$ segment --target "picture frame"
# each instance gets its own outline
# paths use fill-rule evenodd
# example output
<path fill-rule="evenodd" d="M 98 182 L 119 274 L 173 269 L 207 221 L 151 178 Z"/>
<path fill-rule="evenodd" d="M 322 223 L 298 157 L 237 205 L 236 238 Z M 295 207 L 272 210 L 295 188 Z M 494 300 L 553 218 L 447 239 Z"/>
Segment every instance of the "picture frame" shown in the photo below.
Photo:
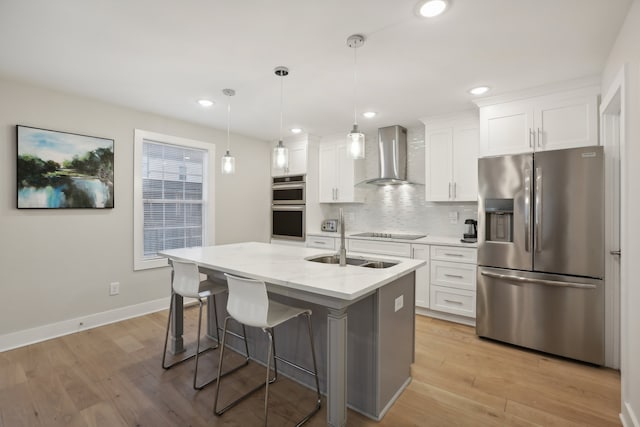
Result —
<path fill-rule="evenodd" d="M 17 143 L 17 209 L 114 209 L 114 140 L 110 139 L 20 125 L 16 125 Z"/>

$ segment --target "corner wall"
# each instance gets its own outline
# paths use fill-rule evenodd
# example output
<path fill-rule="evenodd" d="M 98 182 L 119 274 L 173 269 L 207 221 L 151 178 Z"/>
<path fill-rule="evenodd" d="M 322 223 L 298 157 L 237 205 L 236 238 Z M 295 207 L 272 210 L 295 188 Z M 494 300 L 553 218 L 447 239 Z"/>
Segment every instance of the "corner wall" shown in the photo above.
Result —
<path fill-rule="evenodd" d="M 636 237 L 640 235 L 640 227 L 635 220 L 640 217 L 640 192 L 637 187 L 640 180 L 640 170 L 637 166 L 640 156 L 640 51 L 637 46 L 640 41 L 640 0 L 635 0 L 631 6 L 623 26 L 611 51 L 604 70 L 602 83 L 603 93 L 606 93 L 617 73 L 626 65 L 626 78 L 625 101 L 626 114 L 624 155 L 622 159 L 623 165 L 622 246 L 621 267 L 622 271 L 621 312 L 621 373 L 622 399 L 621 418 L 626 427 L 640 427 L 640 358 L 640 335 L 637 330 L 640 323 L 640 312 L 637 308 L 640 304 L 640 266 L 636 260 L 640 259 L 640 243 Z"/>
<path fill-rule="evenodd" d="M 269 241 L 269 145 L 265 142 L 236 135 L 232 136 L 233 152 L 237 160 L 237 173 L 231 176 L 222 176 L 219 172 L 219 160 L 226 142 L 226 131 L 218 130 L 112 105 L 93 100 L 0 78 L 0 272 L 0 298 L 2 305 L 0 312 L 0 351 L 28 336 L 22 343 L 43 338 L 49 334 L 67 333 L 84 318 L 106 322 L 163 306 L 169 295 L 169 268 L 133 272 L 133 141 L 135 128 L 208 142 L 216 144 L 215 211 L 215 244 L 245 241 Z M 104 210 L 16 210 L 16 124 L 115 139 L 115 208 Z M 109 296 L 109 282 L 120 282 L 120 295 Z"/>

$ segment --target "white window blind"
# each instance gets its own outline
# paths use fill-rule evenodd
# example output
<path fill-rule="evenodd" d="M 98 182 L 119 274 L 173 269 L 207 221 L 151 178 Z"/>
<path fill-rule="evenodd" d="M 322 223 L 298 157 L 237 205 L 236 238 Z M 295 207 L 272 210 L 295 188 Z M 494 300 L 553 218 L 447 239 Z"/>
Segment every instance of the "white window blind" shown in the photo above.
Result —
<path fill-rule="evenodd" d="M 157 257 L 157 252 L 162 250 L 198 246 L 202 246 L 204 239 L 204 228 L 205 210 L 203 185 L 204 181 L 204 152 L 200 150 L 176 146 L 144 140 L 143 145 L 142 195 L 144 210 L 144 220 L 143 235 L 145 259 Z"/>
<path fill-rule="evenodd" d="M 215 145 L 208 143 L 135 129 L 134 165 L 134 270 L 167 266 L 167 260 L 157 253 L 166 250 L 213 244 L 214 207 L 213 162 L 215 155 Z"/>

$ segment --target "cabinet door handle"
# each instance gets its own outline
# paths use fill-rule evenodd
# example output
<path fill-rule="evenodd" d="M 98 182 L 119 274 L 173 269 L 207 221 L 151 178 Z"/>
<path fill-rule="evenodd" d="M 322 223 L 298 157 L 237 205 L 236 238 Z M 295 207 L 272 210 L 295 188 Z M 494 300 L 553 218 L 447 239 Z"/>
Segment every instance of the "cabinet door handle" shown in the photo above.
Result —
<path fill-rule="evenodd" d="M 463 303 L 464 302 L 454 300 L 444 299 L 445 302 L 453 304 L 462 305 Z"/>
<path fill-rule="evenodd" d="M 461 275 L 445 274 L 445 277 L 456 278 L 461 279 L 465 278 Z"/>
<path fill-rule="evenodd" d="M 542 148 L 542 132 L 541 128 L 537 128 L 537 146 L 540 148 Z"/>
<path fill-rule="evenodd" d="M 448 194 L 448 198 L 451 199 L 451 181 L 448 186 L 449 193 Z"/>
<path fill-rule="evenodd" d="M 326 245 L 326 242 L 320 241 L 313 241 L 314 244 L 322 245 Z"/>
<path fill-rule="evenodd" d="M 339 200 L 339 188 L 336 188 L 336 200 Z"/>
<path fill-rule="evenodd" d="M 457 184 L 455 181 L 453 184 L 453 199 L 456 199 L 457 197 Z"/>
<path fill-rule="evenodd" d="M 534 148 L 534 143 L 532 141 L 532 137 L 534 137 L 534 133 L 532 129 L 530 127 L 529 132 L 529 146 L 530 148 Z"/>
<path fill-rule="evenodd" d="M 453 253 L 446 253 L 443 255 L 447 256 L 456 257 L 461 257 L 465 256 L 463 254 Z"/>

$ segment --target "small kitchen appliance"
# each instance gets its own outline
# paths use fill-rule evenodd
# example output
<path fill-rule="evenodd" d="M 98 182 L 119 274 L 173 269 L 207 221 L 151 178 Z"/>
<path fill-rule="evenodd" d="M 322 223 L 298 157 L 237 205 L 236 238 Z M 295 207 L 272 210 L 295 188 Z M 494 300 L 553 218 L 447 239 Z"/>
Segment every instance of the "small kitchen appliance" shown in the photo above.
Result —
<path fill-rule="evenodd" d="M 465 227 L 466 229 L 461 240 L 462 243 L 477 243 L 477 221 L 472 219 L 465 219 Z"/>
<path fill-rule="evenodd" d="M 338 219 L 327 219 L 322 221 L 321 227 L 321 231 L 326 232 L 337 232 Z"/>

